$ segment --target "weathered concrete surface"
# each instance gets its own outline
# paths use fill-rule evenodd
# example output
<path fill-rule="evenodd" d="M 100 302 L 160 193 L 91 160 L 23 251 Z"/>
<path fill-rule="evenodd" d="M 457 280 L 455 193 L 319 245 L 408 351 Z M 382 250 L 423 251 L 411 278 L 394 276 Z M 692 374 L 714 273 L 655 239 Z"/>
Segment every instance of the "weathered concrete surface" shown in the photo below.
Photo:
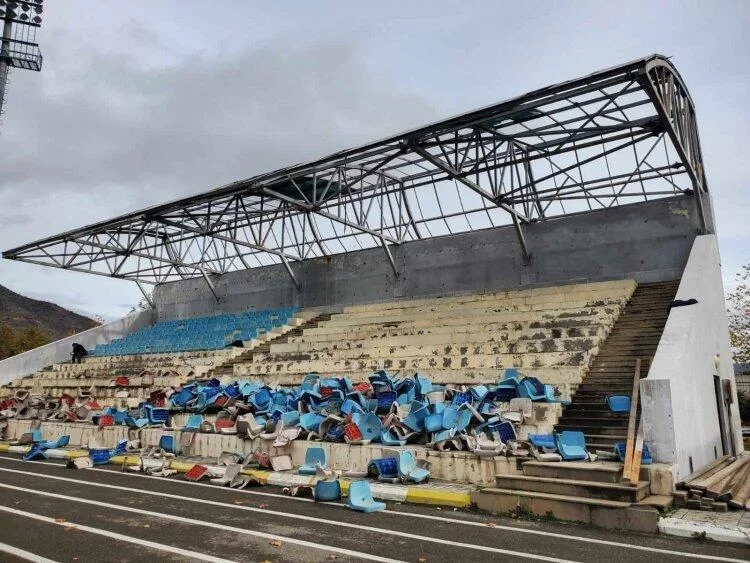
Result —
<path fill-rule="evenodd" d="M 732 426 L 728 433 L 733 436 L 738 453 L 744 450 L 743 446 L 732 361 L 717 240 L 715 234 L 696 237 L 676 295 L 677 300 L 697 299 L 698 304 L 672 308 L 647 378 L 641 381 L 642 416 L 645 439 L 654 458 L 658 461 L 679 464 L 679 479 L 708 464 L 723 454 L 721 436 L 714 381 L 714 374 L 730 382 L 732 404 L 730 409 Z"/>
<path fill-rule="evenodd" d="M 722 557 L 739 561 L 747 559 L 747 547 L 606 530 L 560 523 L 492 517 L 475 511 L 436 511 L 435 507 L 388 504 L 388 513 L 360 514 L 347 509 L 339 503 L 313 503 L 303 499 L 285 497 L 272 487 L 240 491 L 206 485 L 191 484 L 178 477 L 170 479 L 144 478 L 113 470 L 66 471 L 57 464 L 25 464 L 0 456 L 0 484 L 27 489 L 3 489 L 4 506 L 45 516 L 52 522 L 39 522 L 19 514 L 4 513 L 0 541 L 55 560 L 99 561 L 103 552 L 119 560 L 189 560 L 183 557 L 70 528 L 78 524 L 109 530 L 131 537 L 166 544 L 229 560 L 320 561 L 363 559 L 329 551 L 324 548 L 346 548 L 375 556 L 404 561 L 454 562 L 458 560 L 487 561 L 548 558 L 556 560 L 599 562 L 605 557 L 619 561 L 654 559 L 668 563 L 683 561 L 690 557 Z M 322 548 L 296 546 L 285 540 L 279 545 L 270 545 L 270 539 L 292 537 L 322 544 Z M 49 497 L 48 492 L 101 503 L 96 509 L 89 504 Z M 258 539 L 241 533 L 240 528 L 264 531 L 272 537 Z M 197 520 L 197 524 L 165 519 L 171 515 Z M 152 511 L 150 515 L 125 511 L 121 508 Z M 232 529 L 209 529 L 213 523 L 224 524 Z M 62 476 L 76 481 L 61 482 L 50 478 Z M 31 474 L 16 474 L 6 470 L 23 470 Z M 392 534 L 406 531 L 411 537 Z"/>
<path fill-rule="evenodd" d="M 680 276 L 699 226 L 694 197 L 677 197 L 630 205 L 524 226 L 525 234 L 533 261 L 525 266 L 514 231 L 511 226 L 408 243 L 390 247 L 400 274 L 397 279 L 382 249 L 373 249 L 305 261 L 291 266 L 302 287 L 297 291 L 283 266 L 277 265 L 230 273 L 213 279 L 213 283 L 221 300 L 218 304 L 203 279 L 188 280 L 157 286 L 154 296 L 160 320 L 207 315 L 219 311 L 226 312 L 287 306 L 334 306 L 459 292 L 492 290 L 610 279 L 632 278 L 640 282 L 671 280 Z M 710 201 L 706 198 L 705 205 L 710 218 Z"/>
<path fill-rule="evenodd" d="M 152 323 L 154 316 L 153 311 L 140 311 L 113 322 L 93 328 L 70 337 L 68 337 L 0 361 L 0 385 L 5 384 L 17 378 L 26 376 L 53 364 L 69 361 L 73 343 L 76 342 L 91 350 L 98 344 L 102 344 L 124 336 Z"/>
<path fill-rule="evenodd" d="M 383 450 L 405 449 L 385 446 L 381 444 L 351 445 L 345 443 L 311 442 L 296 439 L 289 447 L 273 448 L 270 441 L 242 439 L 235 435 L 195 433 L 192 443 L 183 453 L 187 455 L 216 458 L 224 451 L 248 454 L 263 446 L 263 450 L 275 455 L 290 454 L 295 467 L 303 463 L 306 449 L 312 445 L 326 449 L 330 467 L 343 470 L 366 471 L 368 463 L 373 459 L 383 457 Z M 494 477 L 499 474 L 520 474 L 516 458 L 500 456 L 492 458 L 480 458 L 470 452 L 441 452 L 424 447 L 409 445 L 406 449 L 413 449 L 417 459 L 424 459 L 430 462 L 431 478 L 438 480 L 484 485 L 494 484 Z M 69 434 L 71 446 L 86 446 L 91 436 L 98 436 L 106 447 L 114 447 L 119 439 L 128 438 L 128 429 L 122 426 L 99 429 L 89 423 L 68 423 L 42 422 L 41 427 L 43 439 L 56 440 L 60 435 Z M 531 424 L 522 425 L 518 432 L 521 439 L 525 438 L 529 432 L 550 432 L 560 412 L 560 404 L 539 405 Z M 179 434 L 179 430 L 156 428 L 139 430 L 137 434 L 143 446 L 157 445 L 163 434 Z M 12 440 L 17 439 L 30 428 L 30 420 L 9 420 L 7 439 Z"/>

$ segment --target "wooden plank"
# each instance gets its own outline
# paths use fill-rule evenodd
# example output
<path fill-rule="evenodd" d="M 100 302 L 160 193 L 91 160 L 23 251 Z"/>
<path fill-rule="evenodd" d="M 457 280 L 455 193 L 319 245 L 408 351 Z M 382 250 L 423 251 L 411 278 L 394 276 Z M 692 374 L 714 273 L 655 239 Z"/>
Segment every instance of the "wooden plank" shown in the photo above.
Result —
<path fill-rule="evenodd" d="M 710 475 L 701 479 L 691 482 L 691 487 L 702 491 L 705 493 L 709 488 L 713 488 L 728 476 L 732 476 L 737 471 L 741 469 L 750 459 L 750 457 L 737 458 L 733 463 Z"/>
<path fill-rule="evenodd" d="M 638 425 L 637 435 L 635 440 L 631 470 L 629 477 L 631 486 L 637 486 L 639 479 L 642 458 L 643 444 L 643 434 L 642 421 L 640 421 Z"/>
<path fill-rule="evenodd" d="M 627 479 L 630 477 L 633 458 L 634 442 L 635 436 L 638 399 L 641 364 L 641 358 L 637 358 L 635 368 L 634 375 L 633 388 L 631 398 L 631 407 L 630 411 L 627 435 L 626 448 L 623 471 L 623 479 Z"/>
<path fill-rule="evenodd" d="M 750 478 L 750 464 L 745 464 L 745 466 L 739 471 L 735 475 L 729 485 L 718 498 L 719 501 L 730 501 L 736 497 L 740 499 L 739 506 L 744 506 L 744 500 L 747 496 L 747 492 L 750 492 Z M 743 495 L 743 489 L 745 490 Z"/>
<path fill-rule="evenodd" d="M 699 470 L 694 472 L 681 481 L 675 484 L 677 488 L 690 488 L 689 484 L 692 482 L 707 476 L 731 463 L 735 459 L 729 455 L 725 455 Z"/>

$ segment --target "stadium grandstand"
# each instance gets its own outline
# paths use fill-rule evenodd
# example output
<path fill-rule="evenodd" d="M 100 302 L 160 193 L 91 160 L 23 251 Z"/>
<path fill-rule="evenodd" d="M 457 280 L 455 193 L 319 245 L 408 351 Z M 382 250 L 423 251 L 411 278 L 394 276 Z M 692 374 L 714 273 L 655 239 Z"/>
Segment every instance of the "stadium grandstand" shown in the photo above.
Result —
<path fill-rule="evenodd" d="M 242 396 L 255 414 L 274 412 L 258 397 L 267 391 L 279 398 L 276 418 L 297 424 L 326 443 L 345 440 L 316 418 L 314 431 L 305 426 L 313 412 L 297 412 L 282 395 L 296 389 L 313 404 L 342 388 L 342 398 L 393 402 L 402 410 L 375 410 L 384 426 L 400 415 L 405 424 L 374 437 L 369 446 L 357 446 L 343 421 L 348 450 L 334 452 L 343 462 L 365 468 L 380 446 L 419 442 L 418 458 L 431 457 L 433 477 L 489 485 L 475 496 L 480 507 L 504 511 L 530 497 L 555 501 L 564 518 L 572 495 L 608 508 L 671 492 L 675 482 L 723 455 L 740 453 L 742 445 L 713 211 L 701 153 L 694 104 L 682 78 L 668 58 L 652 55 L 316 160 L 248 178 L 206 192 L 73 230 L 3 252 L 3 258 L 135 282 L 153 308 L 0 362 L 0 375 L 10 435 L 35 418 L 85 444 L 83 423 L 105 407 L 130 413 L 158 403 L 176 412 L 173 425 L 184 425 L 185 399 L 196 385 L 204 391 L 190 398 L 216 426 L 240 433 L 241 410 L 226 408 L 227 400 Z M 654 462 L 627 492 L 615 486 L 623 465 L 547 464 L 527 456 L 481 455 L 482 462 L 468 468 L 468 454 L 481 454 L 482 442 L 472 442 L 459 416 L 413 439 L 414 414 L 424 409 L 424 420 L 469 401 L 478 420 L 488 425 L 509 388 L 534 404 L 516 420 L 515 438 L 524 443 L 533 435 L 581 435 L 588 451 L 612 451 L 636 424 Z M 609 407 L 611 397 L 632 398 L 638 389 L 635 416 Z M 69 363 L 70 343 L 79 342 L 92 352 L 81 364 Z M 198 440 L 192 453 L 217 454 L 222 447 Z M 244 452 L 255 451 L 260 441 L 245 434 Z M 78 409 L 60 417 L 59 405 L 67 401 Z M 158 443 L 161 430 L 140 438 Z M 610 480 L 606 493 L 590 484 Z M 334 416 L 352 415 L 340 403 Z M 296 464 L 304 450 L 293 446 Z M 570 482 L 577 479 L 588 484 L 577 489 Z"/>

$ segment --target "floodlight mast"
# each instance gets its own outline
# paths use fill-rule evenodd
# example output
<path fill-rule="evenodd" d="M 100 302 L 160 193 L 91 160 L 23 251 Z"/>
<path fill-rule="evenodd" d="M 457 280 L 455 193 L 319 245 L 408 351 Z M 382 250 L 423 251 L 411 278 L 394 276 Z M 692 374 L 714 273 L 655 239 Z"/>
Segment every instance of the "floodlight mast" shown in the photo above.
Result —
<path fill-rule="evenodd" d="M 36 38 L 36 29 L 40 27 L 42 22 L 43 0 L 27 0 L 23 1 L 7 0 L 0 0 L 0 19 L 3 23 L 2 37 L 0 39 L 0 116 L 2 115 L 5 102 L 5 95 L 9 72 L 11 67 L 29 70 L 40 71 L 42 64 L 42 56 Z"/>

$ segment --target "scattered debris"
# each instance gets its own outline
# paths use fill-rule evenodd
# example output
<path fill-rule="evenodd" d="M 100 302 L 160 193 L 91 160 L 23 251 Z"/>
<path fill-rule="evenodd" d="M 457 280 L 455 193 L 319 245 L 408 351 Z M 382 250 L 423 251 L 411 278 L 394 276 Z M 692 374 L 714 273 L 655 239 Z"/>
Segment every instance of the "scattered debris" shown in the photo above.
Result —
<path fill-rule="evenodd" d="M 402 446 L 408 443 L 425 443 L 440 451 L 469 450 L 480 456 L 491 456 L 509 452 L 514 455 L 529 455 L 530 445 L 516 441 L 515 425 L 521 425 L 533 415 L 533 402 L 563 402 L 559 391 L 533 377 L 522 377 L 516 369 L 506 369 L 503 377 L 496 385 L 437 385 L 419 372 L 412 377 L 396 377 L 383 370 L 374 372 L 367 382 L 354 383 L 347 377 L 324 377 L 317 373 L 308 374 L 298 387 L 271 386 L 249 381 L 222 382 L 215 378 L 190 382 L 175 388 L 153 390 L 147 399 L 135 408 L 127 408 L 130 398 L 118 398 L 119 405 L 102 408 L 94 397 L 96 389 L 80 390 L 78 396 L 46 397 L 18 389 L 13 397 L 0 402 L 0 418 L 32 418 L 40 420 L 89 421 L 101 428 L 124 425 L 135 431 L 147 427 L 172 427 L 171 413 L 191 412 L 185 425 L 174 435 L 163 435 L 161 448 L 175 454 L 192 444 L 196 433 L 207 432 L 236 434 L 243 438 L 262 438 L 265 452 L 272 447 L 282 448 L 301 438 L 360 444 L 380 442 L 387 446 Z M 257 460 L 260 467 L 272 467 L 278 471 L 291 469 L 291 459 L 283 455 L 272 457 L 265 453 Z M 132 378 L 117 375 L 110 383 L 121 392 L 133 384 Z M 104 463 L 106 447 L 95 447 L 101 451 L 91 454 L 95 464 Z M 217 412 L 215 423 L 205 419 L 203 413 Z M 24 436 L 21 442 L 34 443 L 33 436 Z M 306 465 L 305 470 L 316 469 L 317 462 Z M 154 374 L 144 373 L 141 378 Z"/>

